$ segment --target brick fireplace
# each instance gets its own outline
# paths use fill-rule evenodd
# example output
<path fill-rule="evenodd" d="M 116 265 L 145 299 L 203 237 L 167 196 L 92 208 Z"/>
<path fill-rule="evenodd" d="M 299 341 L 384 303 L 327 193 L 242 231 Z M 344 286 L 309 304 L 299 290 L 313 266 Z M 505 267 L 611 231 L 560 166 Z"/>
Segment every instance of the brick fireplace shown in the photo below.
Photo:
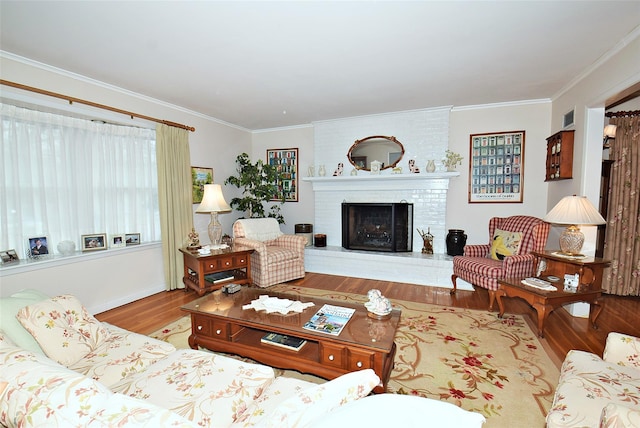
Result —
<path fill-rule="evenodd" d="M 314 232 L 327 234 L 327 247 L 322 248 L 308 247 L 305 252 L 305 263 L 307 271 L 331 274 L 447 287 L 451 287 L 452 258 L 446 255 L 446 202 L 449 179 L 456 177 L 460 174 L 456 172 L 435 172 L 437 173 L 366 175 L 333 177 L 307 177 L 302 180 L 312 182 L 315 201 L 315 213 Z M 434 236 L 434 255 L 425 255 L 421 253 L 423 243 L 418 233 L 413 233 L 413 252 L 386 253 L 345 249 L 342 247 L 341 212 L 343 202 L 363 203 L 368 202 L 405 202 L 413 204 L 413 228 L 429 229 Z"/>

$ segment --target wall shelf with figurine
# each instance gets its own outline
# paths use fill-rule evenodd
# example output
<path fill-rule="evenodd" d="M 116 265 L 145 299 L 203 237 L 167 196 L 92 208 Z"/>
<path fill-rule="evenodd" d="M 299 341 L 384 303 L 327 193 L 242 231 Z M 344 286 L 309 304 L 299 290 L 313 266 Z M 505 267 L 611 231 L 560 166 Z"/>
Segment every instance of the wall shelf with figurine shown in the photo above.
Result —
<path fill-rule="evenodd" d="M 574 135 L 575 130 L 561 131 L 547 138 L 546 172 L 545 177 L 545 181 L 553 181 L 567 179 L 572 179 Z"/>

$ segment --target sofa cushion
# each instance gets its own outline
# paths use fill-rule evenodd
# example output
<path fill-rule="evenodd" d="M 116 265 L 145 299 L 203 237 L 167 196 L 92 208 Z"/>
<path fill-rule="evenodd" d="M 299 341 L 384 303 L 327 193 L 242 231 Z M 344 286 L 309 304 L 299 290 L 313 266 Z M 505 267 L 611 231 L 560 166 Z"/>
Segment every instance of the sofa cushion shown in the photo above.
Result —
<path fill-rule="evenodd" d="M 556 390 L 553 405 L 547 417 L 548 427 L 567 427 L 571 426 L 598 427 L 602 409 L 609 403 L 629 404 L 637 405 L 640 388 L 640 377 L 637 369 L 630 367 L 619 366 L 614 363 L 604 361 L 594 354 L 582 351 L 572 350 L 567 354 L 562 366 L 558 386 Z"/>
<path fill-rule="evenodd" d="M 464 410 L 456 405 L 448 402 L 416 396 L 384 393 L 384 394 L 371 395 L 345 405 L 316 421 L 311 426 L 312 428 L 335 427 L 400 427 L 404 428 L 445 427 L 481 428 L 485 421 L 485 417 L 478 413 Z M 385 411 L 381 409 L 387 409 L 392 411 Z"/>
<path fill-rule="evenodd" d="M 34 338 L 22 325 L 16 318 L 17 312 L 25 306 L 45 300 L 50 297 L 36 290 L 32 290 L 28 289 L 15 293 L 8 297 L 0 299 L 0 328 L 11 338 L 14 343 L 23 348 L 41 354 L 45 354 Z"/>
<path fill-rule="evenodd" d="M 610 332 L 607 337 L 605 349 L 603 355 L 603 360 L 622 366 L 634 367 L 640 371 L 640 338 L 635 337 L 614 332 Z"/>
<path fill-rule="evenodd" d="M 173 352 L 175 348 L 172 344 L 143 335 L 131 332 L 106 323 L 102 323 L 109 333 L 105 341 L 78 361 L 67 367 L 72 370 L 99 381 L 108 387 L 129 377 L 144 371 L 151 365 Z"/>
<path fill-rule="evenodd" d="M 278 428 L 307 426 L 316 421 L 320 420 L 334 410 L 343 405 L 366 396 L 381 382 L 379 378 L 372 369 L 366 369 L 345 374 L 326 383 L 320 384 L 303 390 L 286 400 L 275 409 L 266 415 L 263 426 Z"/>
<path fill-rule="evenodd" d="M 77 298 L 70 295 L 63 295 L 32 304 L 19 310 L 17 314 L 18 321 L 27 329 L 36 340 L 47 356 L 65 366 L 73 364 L 100 346 L 108 337 L 108 332 L 97 319 L 90 315 Z"/>
<path fill-rule="evenodd" d="M 273 368 L 257 364 L 251 364 L 207 352 L 188 349 L 177 351 L 149 367 L 145 372 L 135 375 L 112 386 L 111 390 L 142 399 L 173 411 L 199 425 L 213 427 L 225 427 L 234 422 L 274 379 Z"/>
<path fill-rule="evenodd" d="M 281 404 L 290 397 L 295 395 L 306 389 L 311 388 L 314 384 L 304 380 L 282 376 L 278 376 L 272 382 L 254 402 L 250 404 L 247 408 L 236 420 L 232 427 L 250 427 L 258 425 L 264 420 L 266 415 Z"/>
<path fill-rule="evenodd" d="M 276 264 L 284 262 L 291 260 L 299 259 L 300 257 L 299 253 L 291 249 L 283 247 L 272 245 L 267 245 L 267 263 L 270 265 Z"/>
<path fill-rule="evenodd" d="M 636 405 L 635 408 L 633 408 L 623 405 L 612 403 L 606 405 L 602 411 L 600 422 L 600 427 L 605 428 L 636 428 L 640 427 L 640 407 Z"/>
<path fill-rule="evenodd" d="M 13 346 L 4 340 L 0 340 L 0 425 L 11 427 L 63 427 L 80 426 L 103 427 L 125 426 L 130 427 L 197 427 L 173 412 L 148 403 L 119 394 L 114 394 L 104 386 L 97 382 L 65 368 L 44 356 Z"/>

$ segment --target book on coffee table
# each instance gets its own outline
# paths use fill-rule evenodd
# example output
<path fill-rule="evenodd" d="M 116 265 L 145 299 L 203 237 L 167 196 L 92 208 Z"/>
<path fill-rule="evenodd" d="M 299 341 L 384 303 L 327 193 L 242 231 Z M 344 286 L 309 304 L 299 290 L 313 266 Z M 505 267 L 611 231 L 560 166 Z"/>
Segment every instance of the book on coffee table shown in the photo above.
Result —
<path fill-rule="evenodd" d="M 314 314 L 308 322 L 304 324 L 303 328 L 314 331 L 317 331 L 337 336 L 342 330 L 351 317 L 355 313 L 355 309 L 325 304 L 319 311 Z"/>
<path fill-rule="evenodd" d="M 300 338 L 274 333 L 268 333 L 261 338 L 261 342 L 266 344 L 273 345 L 296 351 L 300 349 L 306 344 L 306 340 Z"/>

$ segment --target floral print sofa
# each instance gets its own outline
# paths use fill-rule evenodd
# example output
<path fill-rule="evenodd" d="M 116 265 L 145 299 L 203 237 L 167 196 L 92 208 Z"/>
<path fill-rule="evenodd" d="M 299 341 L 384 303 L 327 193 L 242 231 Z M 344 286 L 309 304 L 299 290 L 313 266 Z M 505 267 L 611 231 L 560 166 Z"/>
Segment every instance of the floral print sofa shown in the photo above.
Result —
<path fill-rule="evenodd" d="M 380 381 L 372 370 L 353 372 L 320 385 L 297 379 L 275 376 L 272 367 L 248 363 L 208 352 L 195 350 L 177 350 L 170 344 L 99 322 L 72 296 L 59 296 L 34 302 L 19 309 L 14 317 L 35 340 L 37 349 L 31 350 L 16 344 L 6 332 L 0 331 L 0 425 L 11 427 L 71 426 L 194 427 L 308 426 L 314 420 L 349 402 L 366 396 Z M 12 330 L 16 338 L 24 343 L 5 316 L 7 308 L 3 305 L 2 329 Z"/>
<path fill-rule="evenodd" d="M 563 427 L 636 427 L 640 427 L 640 338 L 613 332 L 608 335 L 602 359 L 591 353 L 573 350 L 568 353 L 562 365 L 561 372 L 552 407 L 546 419 L 548 428 Z"/>

